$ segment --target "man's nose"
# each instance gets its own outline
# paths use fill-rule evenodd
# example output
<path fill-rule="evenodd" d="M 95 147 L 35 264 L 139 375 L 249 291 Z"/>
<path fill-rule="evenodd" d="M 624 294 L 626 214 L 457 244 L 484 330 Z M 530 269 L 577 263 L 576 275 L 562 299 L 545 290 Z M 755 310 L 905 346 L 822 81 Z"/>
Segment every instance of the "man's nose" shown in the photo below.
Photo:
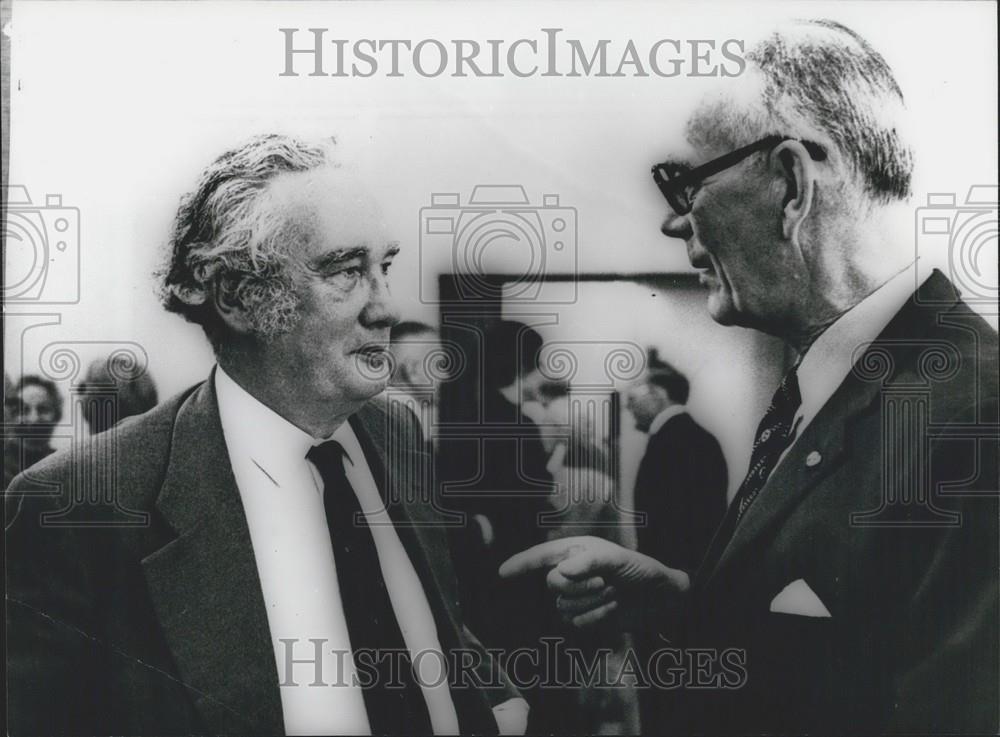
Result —
<path fill-rule="evenodd" d="M 691 224 L 688 215 L 679 215 L 671 209 L 661 226 L 661 231 L 665 236 L 686 240 L 690 238 L 692 234 Z"/>
<path fill-rule="evenodd" d="M 366 326 L 376 328 L 390 328 L 400 322 L 400 313 L 397 305 L 391 294 L 387 278 L 383 273 L 378 273 L 371 278 L 371 289 L 368 303 L 362 314 L 362 320 Z"/>

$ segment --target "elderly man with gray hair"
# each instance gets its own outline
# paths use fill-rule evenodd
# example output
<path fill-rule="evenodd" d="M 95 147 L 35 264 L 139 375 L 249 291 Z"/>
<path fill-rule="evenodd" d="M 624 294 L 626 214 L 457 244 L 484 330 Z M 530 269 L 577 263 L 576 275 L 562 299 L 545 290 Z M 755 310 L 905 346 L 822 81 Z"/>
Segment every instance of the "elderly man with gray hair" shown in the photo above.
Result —
<path fill-rule="evenodd" d="M 683 571 L 595 538 L 572 538 L 538 546 L 504 563 L 504 576 L 545 569 L 563 615 L 574 624 L 650 629 L 663 637 L 663 650 L 646 664 L 646 686 L 676 692 L 670 701 L 676 733 L 997 733 L 998 723 L 998 334 L 964 302 L 947 276 L 913 261 L 910 154 L 902 127 L 903 96 L 886 62 L 864 39 L 837 23 L 818 21 L 793 23 L 747 50 L 748 76 L 697 108 L 687 125 L 687 144 L 652 170 L 670 209 L 661 231 L 683 242 L 707 289 L 709 314 L 720 324 L 749 327 L 783 338 L 795 356 L 756 432 L 749 468 L 698 571 Z"/>
<path fill-rule="evenodd" d="M 527 706 L 464 625 L 445 535 L 420 474 L 422 436 L 411 412 L 373 399 L 387 384 L 389 329 L 398 321 L 387 278 L 399 246 L 387 234 L 378 204 L 356 175 L 332 161 L 331 147 L 268 134 L 226 153 L 209 165 L 179 210 L 160 284 L 164 305 L 204 328 L 218 360 L 208 380 L 116 427 L 114 498 L 80 498 L 79 483 L 92 474 L 109 447 L 97 439 L 53 456 L 10 485 L 18 504 L 7 529 L 8 716 L 11 734 L 437 734 L 510 732 L 524 727 Z M 130 526 L 101 523 L 100 504 L 112 501 L 141 522 Z"/>

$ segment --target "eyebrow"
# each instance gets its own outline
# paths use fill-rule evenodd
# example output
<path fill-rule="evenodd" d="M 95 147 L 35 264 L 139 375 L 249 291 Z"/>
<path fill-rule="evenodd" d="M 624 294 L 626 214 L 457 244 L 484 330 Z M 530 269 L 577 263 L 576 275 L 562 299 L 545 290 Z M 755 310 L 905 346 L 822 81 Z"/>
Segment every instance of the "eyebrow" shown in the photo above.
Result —
<path fill-rule="evenodd" d="M 345 262 L 357 259 L 366 260 L 371 257 L 371 250 L 363 246 L 350 248 L 338 249 L 318 257 L 308 264 L 310 269 L 321 272 L 331 270 L 339 266 Z M 390 244 L 382 258 L 396 255 L 400 250 L 398 244 Z"/>
<path fill-rule="evenodd" d="M 311 269 L 318 271 L 324 271 L 337 266 L 344 262 L 356 259 L 362 259 L 366 258 L 368 252 L 366 248 L 362 247 L 355 247 L 353 248 L 338 249 L 317 257 L 308 264 Z"/>

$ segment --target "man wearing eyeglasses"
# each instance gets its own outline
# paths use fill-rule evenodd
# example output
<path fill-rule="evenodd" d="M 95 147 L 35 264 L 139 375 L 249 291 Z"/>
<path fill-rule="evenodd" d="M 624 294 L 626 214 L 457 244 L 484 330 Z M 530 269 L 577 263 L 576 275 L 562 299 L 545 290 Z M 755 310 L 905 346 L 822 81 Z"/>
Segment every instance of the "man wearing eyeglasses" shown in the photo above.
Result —
<path fill-rule="evenodd" d="M 757 430 L 749 468 L 698 571 L 681 571 L 594 537 L 562 540 L 525 551 L 504 564 L 505 576 L 545 569 L 560 611 L 577 626 L 609 625 L 654 631 L 683 653 L 646 663 L 652 687 L 684 689 L 675 714 L 676 732 L 762 733 L 997 732 L 998 723 L 998 410 L 997 333 L 964 303 L 947 276 L 912 262 L 911 155 L 902 133 L 903 96 L 885 60 L 855 32 L 832 22 L 800 22 L 770 36 L 751 49 L 740 89 L 708 99 L 687 122 L 687 147 L 653 168 L 653 176 L 670 207 L 662 232 L 683 242 L 708 291 L 708 310 L 718 323 L 752 328 L 783 338 L 796 355 Z"/>

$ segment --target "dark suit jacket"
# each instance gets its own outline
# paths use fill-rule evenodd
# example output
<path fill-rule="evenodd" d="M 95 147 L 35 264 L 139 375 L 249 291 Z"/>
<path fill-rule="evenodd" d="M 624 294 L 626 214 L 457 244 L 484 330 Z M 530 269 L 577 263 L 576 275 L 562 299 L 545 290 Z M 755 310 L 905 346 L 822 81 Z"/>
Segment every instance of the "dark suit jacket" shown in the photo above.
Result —
<path fill-rule="evenodd" d="M 936 271 L 892 320 L 776 468 L 730 540 L 715 539 L 693 581 L 687 644 L 744 650 L 746 682 L 730 667 L 729 689 L 686 690 L 680 731 L 762 733 L 998 732 L 998 486 L 998 334 L 959 299 L 948 279 Z M 776 594 L 801 578 L 829 610 L 829 618 L 769 611 Z"/>
<path fill-rule="evenodd" d="M 635 511 L 647 513 L 646 524 L 638 528 L 638 550 L 674 568 L 691 571 L 699 565 L 726 510 L 727 468 L 720 446 L 714 437 L 685 412 L 672 417 L 650 438 L 636 476 L 635 489 Z"/>
<path fill-rule="evenodd" d="M 539 526 L 539 515 L 550 510 L 551 477 L 546 468 L 547 459 L 538 427 L 498 391 L 484 390 L 480 423 L 466 427 L 463 438 L 442 438 L 438 458 L 440 481 L 461 491 L 461 496 L 442 495 L 450 508 L 467 513 L 465 528 L 455 530 L 453 540 L 463 603 L 470 625 L 486 646 L 510 653 L 522 648 L 539 649 L 540 638 L 553 632 L 551 601 L 542 576 L 506 581 L 499 579 L 498 569 L 505 559 L 545 540 L 546 529 Z M 553 708 L 560 696 L 558 690 L 527 686 L 521 690 L 531 706 L 529 732 L 548 732 L 554 713 L 562 711 L 561 705 Z M 537 669 L 529 666 L 530 658 L 518 658 L 511 676 L 520 684 L 531 684 L 538 676 Z M 491 523 L 494 540 L 487 546 L 471 515 L 483 514 Z"/>
<path fill-rule="evenodd" d="M 106 434 L 53 456 L 13 482 L 7 501 L 16 508 L 6 533 L 7 573 L 8 715 L 11 733 L 160 734 L 280 734 L 283 729 L 277 670 L 249 531 L 227 453 L 212 380 L 208 381 L 117 427 L 117 502 L 127 509 L 148 513 L 148 524 L 135 527 L 89 527 L 82 524 L 98 507 L 74 509 L 76 526 L 57 526 L 61 516 L 42 517 L 67 507 L 71 495 L 99 465 L 109 446 Z M 463 625 L 444 529 L 435 526 L 436 513 L 415 488 L 398 488 L 401 503 L 386 503 L 401 539 L 424 585 L 443 649 L 482 648 Z M 399 487 L 417 484 L 419 474 L 396 473 L 406 458 L 413 462 L 420 435 L 410 412 L 390 424 L 385 406 L 372 402 L 349 419 L 384 496 L 387 477 Z M 490 706 L 517 694 L 505 684 L 492 690 L 452 688 L 453 698 L 463 732 L 497 733 Z M 23 495 L 47 481 L 53 484 L 47 495 Z"/>
<path fill-rule="evenodd" d="M 714 436 L 695 422 L 689 413 L 683 412 L 672 417 L 655 433 L 650 436 L 646 451 L 640 463 L 635 482 L 635 510 L 646 515 L 645 524 L 637 527 L 637 549 L 671 567 L 691 572 L 698 567 L 726 511 L 727 466 L 720 447 Z M 641 725 L 644 734 L 659 734 L 670 728 L 669 715 L 675 708 L 675 697 L 656 690 L 641 690 L 639 694 Z M 637 633 L 634 642 L 641 659 L 647 662 L 653 652 L 665 645 L 657 634 Z"/>

